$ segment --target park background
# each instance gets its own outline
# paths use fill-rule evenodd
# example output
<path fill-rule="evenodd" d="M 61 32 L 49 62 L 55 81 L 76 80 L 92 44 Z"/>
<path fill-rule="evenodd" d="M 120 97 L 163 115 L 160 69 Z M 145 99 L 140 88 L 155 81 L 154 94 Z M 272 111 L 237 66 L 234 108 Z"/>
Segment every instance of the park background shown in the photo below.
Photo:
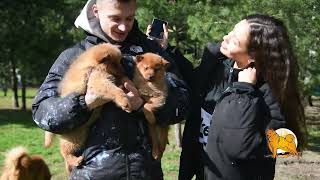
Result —
<path fill-rule="evenodd" d="M 320 59 L 319 55 L 320 33 L 320 0 L 156 0 L 138 0 L 138 9 L 136 15 L 140 27 L 143 31 L 154 17 L 169 21 L 169 32 L 170 44 L 178 47 L 189 60 L 195 65 L 199 64 L 204 45 L 208 42 L 220 42 L 223 36 L 230 31 L 237 22 L 247 15 L 255 13 L 266 13 L 283 20 L 288 28 L 291 42 L 299 63 L 300 70 L 299 77 L 299 87 L 301 91 L 301 98 L 304 102 L 309 143 L 301 158 L 293 158 L 279 159 L 277 165 L 277 172 L 276 179 L 320 179 L 320 125 Z M 57 142 L 52 149 L 43 149 L 43 131 L 36 127 L 31 116 L 31 104 L 39 86 L 43 81 L 49 69 L 60 52 L 84 37 L 84 32 L 74 27 L 73 23 L 86 1 L 82 0 L 21 0 L 17 1 L 7 0 L 0 0 L 0 15 L 1 19 L 0 28 L 0 155 L 0 168 L 3 162 L 4 153 L 13 147 L 23 145 L 33 154 L 41 154 L 49 164 L 54 180 L 65 179 L 63 160 L 59 153 Z M 180 149 L 175 142 L 173 132 L 170 133 L 170 144 L 163 158 L 163 167 L 165 175 L 165 180 L 177 179 L 179 164 Z"/>

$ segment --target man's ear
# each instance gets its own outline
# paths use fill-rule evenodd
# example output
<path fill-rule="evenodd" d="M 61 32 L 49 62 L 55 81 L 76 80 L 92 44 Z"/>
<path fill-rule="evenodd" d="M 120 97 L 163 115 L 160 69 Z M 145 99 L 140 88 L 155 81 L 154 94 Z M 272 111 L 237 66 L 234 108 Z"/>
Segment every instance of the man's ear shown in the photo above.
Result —
<path fill-rule="evenodd" d="M 165 68 L 168 68 L 170 64 L 168 61 L 162 58 L 161 60 L 162 64 Z"/>
<path fill-rule="evenodd" d="M 135 59 L 136 64 L 137 63 L 141 62 L 144 58 L 144 56 L 142 55 L 137 55 Z"/>
<path fill-rule="evenodd" d="M 98 9 L 96 2 L 94 5 L 93 3 L 92 10 L 92 11 L 95 16 L 95 17 L 99 18 Z"/>

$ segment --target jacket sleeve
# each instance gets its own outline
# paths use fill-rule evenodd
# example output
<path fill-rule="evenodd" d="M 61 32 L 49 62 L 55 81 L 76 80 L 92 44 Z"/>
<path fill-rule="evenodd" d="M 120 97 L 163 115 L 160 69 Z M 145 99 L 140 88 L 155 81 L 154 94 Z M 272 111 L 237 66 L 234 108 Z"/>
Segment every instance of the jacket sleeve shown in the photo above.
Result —
<path fill-rule="evenodd" d="M 84 95 L 76 94 L 71 94 L 63 98 L 59 97 L 58 90 L 58 86 L 64 74 L 69 66 L 72 59 L 82 51 L 77 48 L 72 48 L 74 49 L 69 49 L 61 53 L 51 68 L 46 78 L 40 88 L 33 102 L 32 107 L 32 111 L 33 119 L 38 126 L 44 130 L 59 134 L 72 129 L 80 125 L 86 121 L 89 115 L 84 99 Z"/>
<path fill-rule="evenodd" d="M 171 57 L 174 59 L 176 64 L 183 79 L 187 84 L 189 88 L 191 83 L 191 82 L 193 78 L 193 74 L 194 70 L 192 63 L 185 57 L 183 55 L 179 49 L 178 47 L 170 46 L 169 46 L 166 51 L 170 56 Z"/>
<path fill-rule="evenodd" d="M 225 91 L 218 101 L 214 114 L 213 125 L 221 128 L 219 134 L 222 144 L 221 146 L 225 152 L 230 158 L 239 160 L 243 159 L 262 158 L 268 153 L 268 149 L 266 140 L 265 131 L 267 127 L 281 127 L 284 122 L 283 118 L 280 112 L 280 109 L 270 91 L 270 88 L 265 84 L 259 89 L 248 83 L 242 82 L 234 82 L 232 86 Z"/>
<path fill-rule="evenodd" d="M 209 44 L 208 42 L 204 48 L 203 54 L 202 56 L 200 65 L 196 68 L 196 71 L 203 71 L 207 73 L 212 70 L 219 61 L 220 60 L 224 58 L 226 58 L 220 51 L 221 44 L 220 43 L 216 44 L 214 44 L 210 42 Z"/>
<path fill-rule="evenodd" d="M 214 70 L 218 63 L 222 62 L 223 59 L 224 61 L 227 57 L 223 55 L 220 51 L 221 44 L 219 42 L 218 44 L 208 43 L 204 48 L 203 54 L 201 60 L 200 65 L 194 69 L 193 75 L 191 81 L 191 89 L 197 94 L 198 94 L 204 91 L 206 85 L 210 77 L 210 72 L 214 71 Z"/>

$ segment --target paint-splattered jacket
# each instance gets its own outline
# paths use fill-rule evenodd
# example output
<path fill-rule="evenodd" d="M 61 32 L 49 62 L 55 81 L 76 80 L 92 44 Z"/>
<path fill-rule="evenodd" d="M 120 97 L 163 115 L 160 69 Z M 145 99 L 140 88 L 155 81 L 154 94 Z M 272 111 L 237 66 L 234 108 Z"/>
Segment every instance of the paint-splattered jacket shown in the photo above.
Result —
<path fill-rule="evenodd" d="M 83 153 L 84 159 L 80 166 L 74 168 L 71 175 L 70 179 L 106 179 L 110 180 L 129 179 L 162 179 L 163 176 L 160 162 L 152 160 L 151 154 L 150 141 L 148 137 L 146 121 L 142 112 L 127 113 L 114 105 L 113 103 L 108 103 L 104 105 L 100 116 L 91 128 Z M 85 123 L 90 115 L 85 103 L 83 94 L 79 94 L 73 93 L 63 98 L 59 97 L 57 89 L 58 85 L 69 66 L 76 57 L 86 49 L 104 41 L 97 37 L 89 34 L 85 39 L 73 47 L 62 52 L 53 65 L 34 100 L 32 107 L 33 115 L 33 119 L 40 128 L 57 134 L 69 131 Z M 159 124 L 172 124 L 183 120 L 188 104 L 188 91 L 182 80 L 178 78 L 180 76 L 174 62 L 167 53 L 160 48 L 155 42 L 150 40 L 140 31 L 135 23 L 134 27 L 123 44 L 121 50 L 124 56 L 123 61 L 123 66 L 128 76 L 132 78 L 133 67 L 132 56 L 146 52 L 153 52 L 162 55 L 165 59 L 169 60 L 171 65 L 166 75 L 169 89 L 166 104 L 156 111 L 156 116 Z"/>

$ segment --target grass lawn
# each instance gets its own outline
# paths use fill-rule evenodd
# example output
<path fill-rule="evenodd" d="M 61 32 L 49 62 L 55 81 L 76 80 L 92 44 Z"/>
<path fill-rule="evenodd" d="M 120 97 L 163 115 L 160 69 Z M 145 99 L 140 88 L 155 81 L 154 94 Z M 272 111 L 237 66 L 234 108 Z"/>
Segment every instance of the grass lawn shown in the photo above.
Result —
<path fill-rule="evenodd" d="M 0 91 L 0 160 L 0 166 L 1 168 L 4 158 L 4 153 L 8 150 L 14 147 L 19 146 L 23 146 L 27 148 L 31 154 L 39 154 L 43 156 L 49 166 L 51 172 L 53 176 L 52 180 L 68 179 L 65 175 L 64 168 L 64 164 L 62 156 L 60 155 L 57 140 L 52 148 L 46 149 L 43 147 L 44 135 L 44 131 L 37 127 L 35 123 L 33 122 L 30 109 L 33 98 L 37 90 L 35 89 L 28 89 L 27 94 L 27 106 L 28 110 L 24 112 L 18 109 L 12 109 L 12 93 L 13 92 L 9 91 L 7 97 L 3 97 L 3 92 Z M 178 175 L 180 149 L 175 147 L 173 132 L 170 132 L 170 145 L 168 146 L 163 158 L 163 168 L 165 176 L 165 180 L 176 180 Z M 19 103 L 21 106 L 21 101 Z"/>
<path fill-rule="evenodd" d="M 32 120 L 30 108 L 36 89 L 28 89 L 27 94 L 27 106 L 28 110 L 24 112 L 18 109 L 12 109 L 12 92 L 8 92 L 8 96 L 5 98 L 0 90 L 0 166 L 2 165 L 5 151 L 17 146 L 23 146 L 29 149 L 30 154 L 38 154 L 42 155 L 48 164 L 54 180 L 67 179 L 64 169 L 64 164 L 63 159 L 60 155 L 57 140 L 52 148 L 46 149 L 43 148 L 44 132 L 36 126 Z M 306 107 L 306 113 L 309 135 L 309 146 L 301 158 L 294 157 L 277 160 L 275 180 L 285 180 L 290 179 L 294 180 L 303 179 L 320 179 L 320 169 L 319 171 L 320 158 L 320 98 L 317 98 L 314 107 Z M 175 146 L 174 136 L 171 129 L 169 139 L 170 143 L 165 152 L 162 165 L 165 176 L 164 180 L 176 180 L 178 175 L 179 163 L 180 149 Z"/>

